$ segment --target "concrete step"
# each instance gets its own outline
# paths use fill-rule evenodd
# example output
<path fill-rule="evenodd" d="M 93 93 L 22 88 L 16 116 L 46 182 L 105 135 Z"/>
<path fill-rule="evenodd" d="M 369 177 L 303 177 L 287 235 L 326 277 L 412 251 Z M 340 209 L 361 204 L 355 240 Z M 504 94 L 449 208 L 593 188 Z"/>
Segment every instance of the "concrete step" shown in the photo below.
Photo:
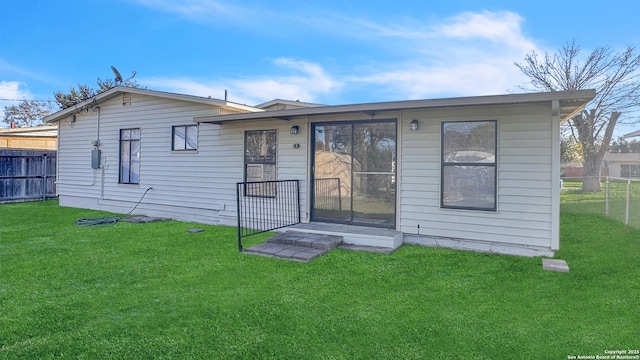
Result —
<path fill-rule="evenodd" d="M 295 231 L 289 231 L 280 233 L 268 239 L 267 242 L 272 243 L 276 243 L 300 246 L 302 247 L 306 247 L 322 249 L 331 249 L 335 248 L 343 243 L 343 239 L 341 236 L 313 233 L 307 233 Z"/>
<path fill-rule="evenodd" d="M 265 242 L 244 250 L 243 253 L 248 254 L 270 257 L 303 262 L 308 262 L 318 257 L 331 250 L 332 249 L 320 249 L 303 246 L 290 245 L 284 244 Z"/>
<path fill-rule="evenodd" d="M 399 248 L 403 244 L 404 237 L 403 233 L 392 229 L 349 225 L 329 223 L 311 222 L 313 223 L 301 223 L 287 227 L 286 230 L 290 231 L 303 232 L 311 234 L 320 234 L 338 236 L 343 237 L 343 243 L 349 245 L 378 248 L 386 248 L 392 250 Z"/>
<path fill-rule="evenodd" d="M 277 234 L 265 242 L 246 249 L 242 252 L 248 254 L 278 258 L 303 262 L 308 262 L 330 251 L 343 243 L 342 238 L 337 236 L 318 234 L 312 234 L 290 231 Z"/>

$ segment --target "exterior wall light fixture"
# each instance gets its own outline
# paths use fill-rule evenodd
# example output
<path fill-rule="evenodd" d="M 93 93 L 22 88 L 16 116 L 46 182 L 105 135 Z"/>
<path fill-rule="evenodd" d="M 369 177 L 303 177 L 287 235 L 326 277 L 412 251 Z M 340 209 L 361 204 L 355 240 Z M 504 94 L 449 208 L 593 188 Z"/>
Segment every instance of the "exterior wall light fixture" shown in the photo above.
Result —
<path fill-rule="evenodd" d="M 299 126 L 297 125 L 295 125 L 290 128 L 290 133 L 293 134 L 297 134 L 299 130 Z"/>
<path fill-rule="evenodd" d="M 418 130 L 418 121 L 417 119 L 413 119 L 410 123 L 410 129 L 411 131 L 415 131 Z"/>

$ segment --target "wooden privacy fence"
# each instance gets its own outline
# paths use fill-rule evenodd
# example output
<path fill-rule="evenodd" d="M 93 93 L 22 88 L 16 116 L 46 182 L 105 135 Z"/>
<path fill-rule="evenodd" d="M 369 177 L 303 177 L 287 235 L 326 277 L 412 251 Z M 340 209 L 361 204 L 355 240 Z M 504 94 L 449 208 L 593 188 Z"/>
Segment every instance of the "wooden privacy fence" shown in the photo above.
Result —
<path fill-rule="evenodd" d="M 56 151 L 18 150 L 8 150 L 0 149 L 0 203 L 40 200 L 44 200 L 56 197 Z"/>

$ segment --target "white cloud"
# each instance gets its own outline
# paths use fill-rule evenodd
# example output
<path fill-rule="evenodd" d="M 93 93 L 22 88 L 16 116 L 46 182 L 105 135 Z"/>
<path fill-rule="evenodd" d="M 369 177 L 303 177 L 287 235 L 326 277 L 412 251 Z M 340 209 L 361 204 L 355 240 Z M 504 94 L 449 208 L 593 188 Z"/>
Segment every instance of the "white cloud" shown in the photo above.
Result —
<path fill-rule="evenodd" d="M 224 88 L 214 83 L 205 83 L 185 78 L 169 78 L 160 77 L 156 78 L 145 78 L 139 80 L 142 85 L 149 86 L 153 89 L 160 89 L 178 93 L 182 93 L 199 96 L 209 96 L 219 99 L 224 91 Z"/>
<path fill-rule="evenodd" d="M 236 22 L 240 21 L 244 23 L 251 22 L 256 16 L 260 15 L 257 11 L 249 7 L 245 7 L 233 5 L 226 1 L 206 0 L 129 0 L 131 1 L 140 4 L 149 8 L 171 14 L 175 14 L 190 20 L 202 23 L 216 23 L 222 21 L 231 21 Z"/>
<path fill-rule="evenodd" d="M 16 81 L 6 81 L 2 80 L 0 83 L 0 126 L 4 126 L 7 125 L 2 122 L 4 118 L 4 107 L 10 106 L 18 104 L 20 100 L 32 98 L 28 90 L 24 89 L 25 85 L 24 83 Z"/>
<path fill-rule="evenodd" d="M 215 98 L 223 98 L 225 89 L 229 92 L 229 101 L 253 105 L 277 98 L 314 102 L 321 95 L 340 89 L 342 84 L 334 79 L 318 64 L 286 58 L 275 59 L 274 64 L 285 69 L 285 75 L 264 75 L 253 78 L 235 79 L 220 79 L 208 82 L 202 82 L 191 79 L 180 79 L 160 78 L 140 80 L 145 84 L 157 88 L 201 96 L 211 96 Z"/>
<path fill-rule="evenodd" d="M 532 42 L 524 37 L 521 31 L 521 24 L 524 20 L 520 15 L 510 12 L 489 12 L 485 11 L 479 13 L 467 12 L 454 16 L 448 20 L 452 23 L 444 24 L 438 28 L 438 32 L 447 38 L 474 39 L 484 39 L 505 44 L 507 44 L 512 47 L 530 50 L 533 45 Z"/>
<path fill-rule="evenodd" d="M 0 98 L 5 99 L 14 99 L 21 100 L 29 95 L 28 91 L 22 89 L 25 85 L 24 83 L 16 81 L 6 81 L 2 80 L 4 81 L 0 81 Z"/>
<path fill-rule="evenodd" d="M 359 82 L 367 84 L 376 84 L 378 88 L 383 88 L 380 92 L 384 96 L 390 97 L 390 100 L 411 99 L 418 99 L 438 97 L 484 95 L 493 94 L 500 94 L 513 90 L 513 74 L 503 71 L 500 67 L 482 63 L 480 64 L 468 64 L 444 67 L 429 67 L 418 64 L 411 64 L 399 70 L 393 70 L 362 77 L 354 78 L 352 82 Z"/>
<path fill-rule="evenodd" d="M 506 12 L 493 13 L 489 12 L 473 13 L 467 12 L 452 17 L 433 25 L 412 22 L 411 27 L 371 25 L 371 29 L 378 35 L 393 43 L 396 49 L 403 49 L 406 54 L 399 62 L 377 64 L 374 68 L 352 77 L 350 81 L 354 83 L 375 84 L 383 93 L 396 99 L 404 96 L 410 98 L 426 98 L 436 96 L 457 96 L 497 94 L 515 90 L 517 85 L 524 84 L 527 80 L 513 64 L 523 59 L 525 54 L 537 48 L 535 43 L 524 35 L 521 28 L 522 17 L 514 13 Z"/>
<path fill-rule="evenodd" d="M 317 101 L 318 96 L 340 89 L 342 84 L 331 76 L 318 64 L 286 58 L 280 58 L 275 60 L 275 64 L 283 68 L 297 71 L 298 74 L 272 76 L 256 79 L 245 79 L 237 81 L 233 81 L 233 87 L 248 95 L 252 94 L 263 101 L 279 98 L 312 102 Z"/>
<path fill-rule="evenodd" d="M 393 19 L 387 24 L 367 19 L 352 18 L 347 22 L 342 15 L 309 18 L 308 27 L 344 38 L 346 42 L 355 42 L 360 47 L 370 47 L 364 51 L 381 54 L 379 58 L 370 58 L 367 63 L 343 64 L 339 54 L 333 57 L 341 66 L 334 71 L 317 62 L 280 58 L 273 61 L 278 68 L 270 73 L 249 78 L 235 79 L 222 78 L 209 81 L 193 79 L 151 79 L 147 84 L 169 90 L 222 98 L 225 89 L 229 89 L 229 100 L 252 104 L 278 98 L 315 102 L 326 102 L 341 97 L 349 100 L 340 102 L 411 99 L 436 97 L 499 94 L 516 90 L 528 80 L 514 64 L 532 50 L 537 50 L 535 42 L 522 31 L 523 18 L 515 12 L 463 12 L 448 18 L 421 20 L 414 18 Z M 181 0 L 174 5 L 167 0 L 136 0 L 147 4 L 180 7 L 197 13 L 198 6 L 204 6 L 205 2 Z M 214 2 L 207 11 L 214 11 L 221 4 Z M 246 11 L 235 7 L 236 14 Z"/>

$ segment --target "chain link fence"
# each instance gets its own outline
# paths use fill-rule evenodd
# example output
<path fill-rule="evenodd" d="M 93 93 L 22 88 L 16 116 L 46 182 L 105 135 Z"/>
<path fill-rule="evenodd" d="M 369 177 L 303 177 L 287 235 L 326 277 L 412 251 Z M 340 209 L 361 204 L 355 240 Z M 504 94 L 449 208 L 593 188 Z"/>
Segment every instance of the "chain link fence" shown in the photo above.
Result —
<path fill-rule="evenodd" d="M 581 177 L 563 177 L 561 183 L 561 212 L 601 214 L 615 219 L 629 225 L 640 228 L 640 179 L 621 178 L 611 177 L 606 177 L 599 177 L 600 191 L 588 192 L 582 190 L 583 181 L 587 178 Z"/>

